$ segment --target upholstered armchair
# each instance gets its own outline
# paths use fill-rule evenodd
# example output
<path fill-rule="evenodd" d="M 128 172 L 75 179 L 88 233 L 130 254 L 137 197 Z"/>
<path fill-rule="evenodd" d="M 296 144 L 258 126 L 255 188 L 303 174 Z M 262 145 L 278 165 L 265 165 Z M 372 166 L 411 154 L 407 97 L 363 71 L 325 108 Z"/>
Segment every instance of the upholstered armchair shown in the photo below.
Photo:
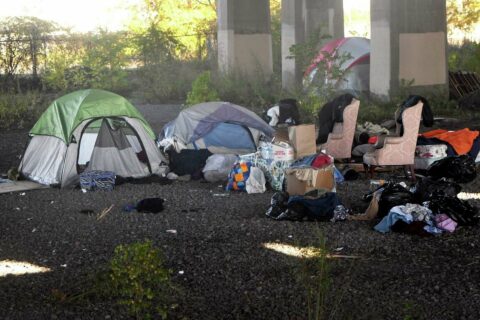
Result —
<path fill-rule="evenodd" d="M 335 159 L 347 159 L 351 158 L 351 152 L 353 143 L 357 120 L 358 113 L 360 104 L 360 100 L 353 99 L 350 105 L 346 106 L 343 112 L 343 123 L 337 122 L 335 123 L 332 131 L 328 136 L 328 141 L 319 148 L 330 155 Z"/>
<path fill-rule="evenodd" d="M 396 136 L 387 136 L 383 139 L 379 139 L 379 143 L 383 142 L 383 145 L 377 145 L 375 150 L 367 153 L 363 157 L 363 162 L 367 176 L 373 177 L 373 173 L 376 166 L 404 166 L 405 172 L 410 171 L 412 180 L 415 180 L 414 165 L 414 158 L 416 145 L 422 113 L 423 103 L 419 102 L 415 106 L 404 109 L 402 116 L 403 134 L 401 133 L 402 125 L 397 123 Z"/>

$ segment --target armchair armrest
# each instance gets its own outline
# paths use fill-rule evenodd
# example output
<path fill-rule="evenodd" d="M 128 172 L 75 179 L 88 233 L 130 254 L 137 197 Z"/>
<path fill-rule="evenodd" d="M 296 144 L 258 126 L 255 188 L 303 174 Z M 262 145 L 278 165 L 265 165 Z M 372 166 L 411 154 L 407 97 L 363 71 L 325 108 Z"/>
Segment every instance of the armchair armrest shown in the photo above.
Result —
<path fill-rule="evenodd" d="M 335 140 L 339 140 L 343 139 L 343 134 L 341 133 L 330 133 L 328 137 L 330 139 Z"/>
<path fill-rule="evenodd" d="M 376 149 L 379 149 L 384 147 L 385 143 L 393 144 L 397 144 L 403 141 L 403 138 L 395 135 L 387 135 L 383 134 L 383 135 L 378 136 L 378 139 L 374 146 L 375 146 Z"/>
<path fill-rule="evenodd" d="M 392 144 L 398 144 L 404 141 L 403 137 L 402 137 L 390 136 L 392 137 L 387 137 L 384 142 L 385 145 L 385 143 Z"/>

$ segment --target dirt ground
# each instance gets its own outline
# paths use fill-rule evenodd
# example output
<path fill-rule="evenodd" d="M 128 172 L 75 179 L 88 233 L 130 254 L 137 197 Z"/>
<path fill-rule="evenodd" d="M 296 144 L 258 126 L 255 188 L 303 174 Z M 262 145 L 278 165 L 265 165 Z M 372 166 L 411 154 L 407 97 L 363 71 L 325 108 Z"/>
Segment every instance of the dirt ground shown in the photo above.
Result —
<path fill-rule="evenodd" d="M 301 259 L 268 249 L 265 244 L 276 243 L 297 246 L 306 246 L 318 243 L 319 234 L 324 234 L 330 253 L 357 258 L 331 257 L 329 261 L 331 283 L 326 303 L 326 319 L 480 319 L 480 227 L 460 227 L 455 233 L 426 238 L 398 233 L 382 234 L 372 230 L 377 221 L 361 222 L 351 221 L 331 223 L 273 221 L 265 216 L 273 191 L 262 194 L 231 193 L 226 196 L 217 196 L 225 192 L 220 185 L 196 181 L 186 182 L 176 181 L 170 184 L 122 184 L 112 192 L 83 193 L 79 190 L 47 189 L 0 195 L 0 261 L 9 260 L 24 261 L 50 268 L 50 272 L 0 278 L 0 319 L 129 319 L 125 311 L 111 300 L 88 300 L 61 304 L 53 298 L 52 290 L 70 293 L 81 292 L 90 276 L 101 270 L 112 256 L 116 245 L 151 239 L 163 251 L 174 282 L 182 290 L 175 299 L 179 306 L 168 313 L 172 319 L 307 319 L 306 283 L 299 280 L 301 273 Z M 0 133 L 0 173 L 17 164 L 27 140 L 27 129 Z M 355 212 L 363 212 L 368 205 L 360 199 L 370 186 L 363 176 L 359 179 L 336 186 L 339 197 Z M 139 107 L 156 132 L 179 112 L 179 106 L 149 106 Z M 123 206 L 147 197 L 161 197 L 166 199 L 165 210 L 157 215 L 122 211 Z M 462 186 L 465 192 L 479 192 L 480 179 Z M 112 205 L 113 209 L 104 219 L 97 221 L 95 214 Z M 81 209 L 94 210 L 94 215 L 82 214 Z M 472 205 L 480 206 L 479 200 L 471 200 Z"/>

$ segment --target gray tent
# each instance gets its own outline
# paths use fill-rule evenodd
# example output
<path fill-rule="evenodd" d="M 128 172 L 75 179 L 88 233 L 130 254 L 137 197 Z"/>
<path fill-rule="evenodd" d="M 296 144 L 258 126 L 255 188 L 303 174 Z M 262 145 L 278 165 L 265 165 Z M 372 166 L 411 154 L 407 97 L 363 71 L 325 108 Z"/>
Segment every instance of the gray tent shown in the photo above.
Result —
<path fill-rule="evenodd" d="M 241 106 L 226 102 L 207 102 L 192 106 L 180 112 L 176 119 L 168 123 L 163 129 L 159 137 L 160 145 L 165 146 L 173 144 L 176 150 L 187 149 L 207 149 L 213 153 L 236 154 L 243 154 L 256 151 L 260 136 L 273 137 L 274 131 L 265 121 L 253 112 Z"/>
<path fill-rule="evenodd" d="M 138 140 L 135 135 L 129 134 L 127 127 L 113 128 L 107 119 L 103 119 L 87 168 L 90 170 L 95 170 L 114 171 L 118 176 L 127 177 L 135 177 L 133 178 L 143 177 L 149 173 L 149 169 L 146 163 L 142 163 L 138 156 L 142 151 Z M 131 145 L 137 146 L 136 148 Z M 130 137 L 131 143 L 128 137 Z"/>
<path fill-rule="evenodd" d="M 101 90 L 80 90 L 64 96 L 54 101 L 40 118 L 30 132 L 31 139 L 20 163 L 19 170 L 23 176 L 29 179 L 46 185 L 59 184 L 63 187 L 76 185 L 79 181 L 79 174 L 86 169 L 92 169 L 113 171 L 119 176 L 136 178 L 145 177 L 151 174 L 163 174 L 169 169 L 162 164 L 167 162 L 156 146 L 153 131 L 138 110 L 125 99 L 113 93 Z"/>

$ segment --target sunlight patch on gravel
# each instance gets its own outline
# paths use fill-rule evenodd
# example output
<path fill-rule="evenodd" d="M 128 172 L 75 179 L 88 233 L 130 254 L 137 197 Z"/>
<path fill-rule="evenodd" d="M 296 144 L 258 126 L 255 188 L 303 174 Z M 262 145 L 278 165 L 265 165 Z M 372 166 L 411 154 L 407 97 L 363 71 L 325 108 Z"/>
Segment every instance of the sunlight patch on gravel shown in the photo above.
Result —
<path fill-rule="evenodd" d="M 460 192 L 457 196 L 459 199 L 463 200 L 478 199 L 476 200 L 480 199 L 480 193 L 476 193 Z"/>
<path fill-rule="evenodd" d="M 43 273 L 51 271 L 49 268 L 39 266 L 32 264 L 28 262 L 24 262 L 11 260 L 2 260 L 0 263 L 0 277 L 4 277 L 8 275 L 19 275 L 37 273 Z"/>
<path fill-rule="evenodd" d="M 319 257 L 321 254 L 321 249 L 314 247 L 299 247 L 287 244 L 277 243 L 267 242 L 269 243 L 263 243 L 262 246 L 267 249 L 271 250 L 290 256 L 301 258 L 308 258 Z M 358 256 L 344 255 L 334 254 L 326 254 L 325 257 L 330 259 L 333 258 L 356 259 L 361 257 Z"/>

